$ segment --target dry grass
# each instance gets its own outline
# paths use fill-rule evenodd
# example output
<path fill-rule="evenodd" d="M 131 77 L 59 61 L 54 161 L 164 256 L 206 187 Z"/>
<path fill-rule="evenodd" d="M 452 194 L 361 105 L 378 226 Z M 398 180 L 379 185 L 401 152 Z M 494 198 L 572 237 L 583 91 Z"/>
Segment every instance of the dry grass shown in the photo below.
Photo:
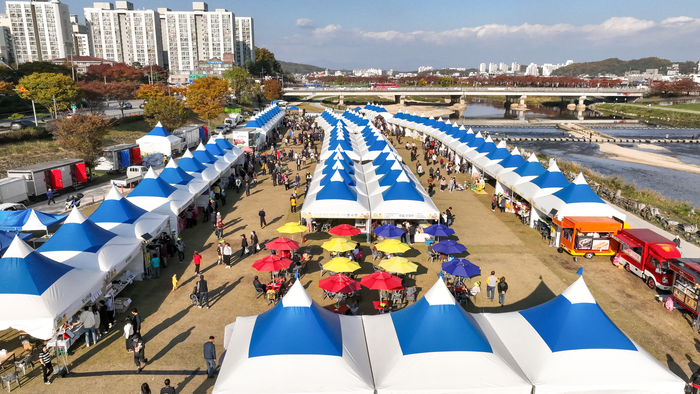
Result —
<path fill-rule="evenodd" d="M 264 279 L 268 276 L 251 268 L 252 263 L 266 252 L 239 260 L 237 249 L 234 268 L 230 269 L 215 265 L 214 238 L 210 223 L 201 224 L 181 234 L 187 245 L 187 256 L 195 249 L 203 251 L 203 272 L 209 283 L 212 308 L 208 310 L 192 307 L 188 297 L 195 283 L 189 256 L 184 265 L 171 261 L 159 280 L 147 280 L 128 287 L 123 294 L 132 298 L 144 319 L 143 330 L 146 341 L 146 355 L 152 362 L 140 376 L 136 374 L 131 355 L 126 353 L 120 332 L 113 331 L 94 346 L 85 349 L 81 338 L 74 346 L 70 357 L 72 373 L 66 379 L 58 379 L 48 388 L 41 383 L 40 371 L 30 372 L 26 391 L 34 393 L 61 393 L 89 392 L 112 393 L 137 392 L 141 383 L 148 382 L 152 390 L 161 388 L 163 379 L 170 378 L 178 393 L 210 393 L 214 383 L 214 379 L 205 379 L 202 345 L 210 335 L 216 335 L 217 352 L 222 353 L 224 327 L 238 317 L 259 314 L 269 309 L 264 300 L 255 298 L 252 280 L 256 274 Z M 602 308 L 623 331 L 679 376 L 686 378 L 697 365 L 696 345 L 700 342 L 684 317 L 677 311 L 669 312 L 654 300 L 654 294 L 636 277 L 612 266 L 607 258 L 599 257 L 574 263 L 571 257 L 548 247 L 537 232 L 521 224 L 514 215 L 490 211 L 490 195 L 477 195 L 470 192 L 438 193 L 433 198 L 442 211 L 449 206 L 454 207 L 456 239 L 469 247 L 468 259 L 481 266 L 482 280 L 492 269 L 500 276 L 506 276 L 510 285 L 505 308 L 486 299 L 484 291 L 470 311 L 491 312 L 513 311 L 538 305 L 559 294 L 576 279 L 575 271 L 583 265 L 586 282 Z M 226 223 L 225 236 L 236 249 L 241 235 L 256 231 L 263 242 L 279 235 L 274 229 L 289 221 L 298 220 L 298 214 L 290 213 L 289 194 L 281 187 L 272 187 L 269 176 L 259 176 L 260 183 L 251 188 L 251 196 L 239 198 L 234 192 L 229 194 L 229 205 L 220 208 Z M 312 246 L 314 257 L 301 281 L 313 299 L 325 306 L 318 284 L 319 276 L 318 264 L 329 257 L 318 247 L 330 235 L 316 233 L 306 235 L 306 246 Z M 407 255 L 420 266 L 416 279 L 406 284 L 419 286 L 419 298 L 435 283 L 440 263 L 431 264 L 427 258 L 425 245 L 416 245 Z M 378 298 L 377 292 L 364 290 L 360 306 L 361 313 L 374 314 L 370 302 Z M 6 330 L 0 338 L 3 348 L 12 349 L 19 345 L 16 332 Z M 260 230 L 257 213 L 261 206 L 266 209 L 269 227 Z M 171 293 L 170 278 L 175 273 L 180 279 L 180 289 Z M 367 258 L 359 273 L 373 272 Z M 458 179 L 462 183 L 465 177 L 459 174 Z M 302 174 L 313 169 L 302 168 Z"/>

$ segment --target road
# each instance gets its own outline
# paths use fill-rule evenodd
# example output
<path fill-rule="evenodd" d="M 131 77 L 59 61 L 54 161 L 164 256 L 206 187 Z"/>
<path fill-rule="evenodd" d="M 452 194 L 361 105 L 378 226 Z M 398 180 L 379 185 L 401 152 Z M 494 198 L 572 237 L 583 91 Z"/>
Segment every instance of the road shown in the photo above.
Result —
<path fill-rule="evenodd" d="M 112 118 L 121 118 L 122 113 L 118 106 L 117 102 L 109 101 L 104 109 L 105 116 Z M 133 109 L 124 111 L 124 116 L 139 115 L 143 113 L 143 109 L 138 109 L 143 100 L 131 100 L 129 101 L 132 105 Z M 0 129 L 6 129 L 10 127 L 11 121 L 8 119 L 0 120 Z M 40 125 L 44 124 L 51 119 L 50 117 L 38 118 L 38 120 Z M 33 122 L 35 117 L 31 114 L 23 118 Z M 46 113 L 41 109 L 37 108 L 37 113 Z M 9 130 L 4 130 L 0 132 L 6 132 Z"/>

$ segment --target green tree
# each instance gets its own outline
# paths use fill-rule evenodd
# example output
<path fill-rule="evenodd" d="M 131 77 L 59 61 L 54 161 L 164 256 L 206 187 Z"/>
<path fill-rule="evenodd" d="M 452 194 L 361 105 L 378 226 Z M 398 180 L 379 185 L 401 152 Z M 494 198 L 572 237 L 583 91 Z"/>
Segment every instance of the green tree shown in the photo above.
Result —
<path fill-rule="evenodd" d="M 276 100 L 281 97 L 281 83 L 273 78 L 269 80 L 265 81 L 264 88 L 265 98 L 269 101 Z"/>
<path fill-rule="evenodd" d="M 17 120 L 24 119 L 25 115 L 19 113 L 15 113 L 8 117 L 8 119 L 13 120 Z"/>
<path fill-rule="evenodd" d="M 336 85 L 343 85 L 345 83 L 344 76 L 340 75 L 339 74 L 336 78 L 336 82 L 335 80 Z"/>
<path fill-rule="evenodd" d="M 155 126 L 159 121 L 168 130 L 174 130 L 185 125 L 188 121 L 189 113 L 183 102 L 171 96 L 162 96 L 152 98 L 144 108 L 144 115 L 147 121 L 151 126 Z"/>
<path fill-rule="evenodd" d="M 25 75 L 29 75 L 35 73 L 49 73 L 62 74 L 67 76 L 71 76 L 72 74 L 70 66 L 67 66 L 63 64 L 58 64 L 51 62 L 46 62 L 36 61 L 34 62 L 29 62 L 20 64 L 17 68 L 18 71 Z"/>
<path fill-rule="evenodd" d="M 195 79 L 192 84 L 188 85 L 186 94 L 187 104 L 199 117 L 208 121 L 209 127 L 212 120 L 219 116 L 223 111 L 224 105 L 226 101 L 226 97 L 229 92 L 229 87 L 227 81 L 214 77 L 207 77 Z"/>
<path fill-rule="evenodd" d="M 452 85 L 454 81 L 452 77 L 440 77 L 437 82 L 440 86 L 444 87 L 448 87 Z"/>
<path fill-rule="evenodd" d="M 80 90 L 72 79 L 68 76 L 62 74 L 48 73 L 35 73 L 24 77 L 19 80 L 19 84 L 25 88 L 28 92 L 20 92 L 20 96 L 25 99 L 33 100 L 37 103 L 45 107 L 55 118 L 54 107 L 54 103 L 57 110 L 64 110 L 68 109 L 71 103 L 76 101 L 81 95 Z"/>
<path fill-rule="evenodd" d="M 248 67 L 248 69 L 254 77 L 259 78 L 266 76 L 270 76 L 284 73 L 281 65 L 276 59 L 274 54 L 265 48 L 259 48 L 255 47 L 256 54 L 256 58 L 254 63 Z"/>
<path fill-rule="evenodd" d="M 229 70 L 227 70 L 223 73 L 223 77 L 227 80 L 237 99 L 241 97 L 243 93 L 247 91 L 249 87 L 253 84 L 252 76 L 244 68 L 236 66 Z"/>
<path fill-rule="evenodd" d="M 83 159 L 89 168 L 94 168 L 102 150 L 102 140 L 107 135 L 112 124 L 112 120 L 101 116 L 92 114 L 86 115 L 79 114 L 68 118 L 62 118 L 53 123 L 50 130 L 61 146 L 75 152 L 79 158 Z"/>

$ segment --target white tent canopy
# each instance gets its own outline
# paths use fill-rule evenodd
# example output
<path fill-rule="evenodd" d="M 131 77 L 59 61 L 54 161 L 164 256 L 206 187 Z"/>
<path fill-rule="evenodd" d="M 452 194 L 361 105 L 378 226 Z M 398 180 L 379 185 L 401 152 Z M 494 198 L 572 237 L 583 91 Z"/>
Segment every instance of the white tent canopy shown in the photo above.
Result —
<path fill-rule="evenodd" d="M 173 135 L 166 130 L 159 121 L 158 124 L 146 135 L 136 140 L 136 142 L 139 146 L 142 155 L 145 155 L 155 153 L 161 153 L 167 156 L 172 155 L 172 146 L 180 144 L 182 142 L 181 138 Z"/>

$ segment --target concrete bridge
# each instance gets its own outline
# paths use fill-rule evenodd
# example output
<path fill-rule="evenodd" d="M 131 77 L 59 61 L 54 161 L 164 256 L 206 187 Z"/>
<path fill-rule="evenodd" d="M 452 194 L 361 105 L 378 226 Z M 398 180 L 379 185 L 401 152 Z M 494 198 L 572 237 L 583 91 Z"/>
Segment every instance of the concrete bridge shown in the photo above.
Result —
<path fill-rule="evenodd" d="M 635 88 L 567 88 L 523 87 L 453 87 L 405 87 L 376 89 L 367 87 L 323 87 L 319 88 L 289 87 L 283 89 L 283 96 L 339 96 L 339 104 L 344 105 L 344 96 L 363 96 L 394 95 L 396 103 L 403 104 L 408 96 L 450 96 L 450 102 L 466 105 L 466 99 L 470 96 L 506 96 L 506 106 L 510 108 L 511 105 L 526 108 L 524 102 L 527 96 L 536 96 L 559 97 L 564 101 L 569 100 L 571 105 L 584 105 L 584 101 L 587 97 L 596 98 L 615 98 L 627 101 L 642 97 L 645 91 Z"/>

